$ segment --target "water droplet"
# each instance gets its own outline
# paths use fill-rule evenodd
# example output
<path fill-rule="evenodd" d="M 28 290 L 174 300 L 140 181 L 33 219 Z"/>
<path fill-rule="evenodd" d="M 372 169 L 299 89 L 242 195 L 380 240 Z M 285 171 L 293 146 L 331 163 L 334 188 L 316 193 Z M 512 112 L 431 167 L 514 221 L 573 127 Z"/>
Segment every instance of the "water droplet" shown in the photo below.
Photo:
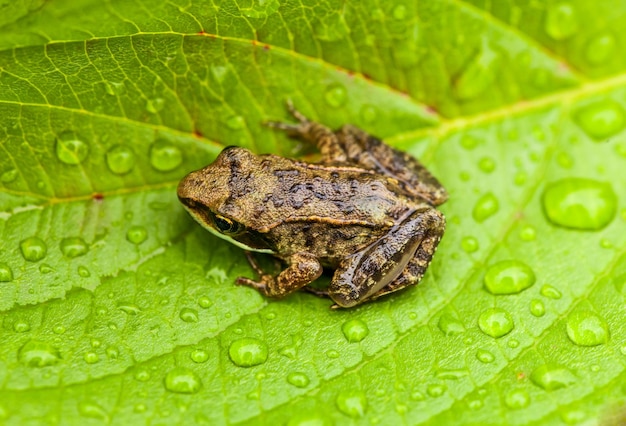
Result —
<path fill-rule="evenodd" d="M 56 334 L 63 334 L 66 332 L 66 328 L 65 327 L 61 325 L 58 325 L 53 328 L 53 332 Z"/>
<path fill-rule="evenodd" d="M 150 163 L 157 171 L 166 172 L 176 169 L 182 162 L 183 158 L 181 150 L 177 147 L 165 140 L 156 140 L 150 148 Z"/>
<path fill-rule="evenodd" d="M 89 364 L 94 364 L 98 362 L 99 360 L 99 356 L 97 353 L 90 351 L 85 353 L 84 353 L 83 357 L 86 363 L 87 362 Z"/>
<path fill-rule="evenodd" d="M 296 414 L 292 416 L 286 426 L 331 426 L 335 424 L 329 420 L 321 415 L 314 413 L 306 412 L 302 412 Z"/>
<path fill-rule="evenodd" d="M 575 9 L 569 2 L 562 2 L 551 5 L 548 9 L 544 29 L 549 36 L 556 40 L 563 40 L 575 34 L 579 28 L 578 17 Z"/>
<path fill-rule="evenodd" d="M 31 340 L 27 342 L 19 349 L 18 358 L 22 363 L 29 367 L 38 367 L 38 368 L 50 366 L 57 364 L 61 359 L 59 351 L 54 347 L 48 343 Z"/>
<path fill-rule="evenodd" d="M 545 313 L 545 307 L 543 303 L 543 302 L 537 299 L 533 299 L 530 303 L 530 311 L 533 316 L 537 317 L 541 317 L 546 314 Z"/>
<path fill-rule="evenodd" d="M 18 173 L 17 169 L 9 169 L 1 174 L 0 177 L 0 182 L 5 183 L 10 183 L 14 181 L 17 177 Z"/>
<path fill-rule="evenodd" d="M 541 287 L 540 293 L 544 296 L 551 299 L 560 299 L 562 296 L 561 292 L 553 286 L 547 284 Z"/>
<path fill-rule="evenodd" d="M 562 167 L 566 169 L 570 169 L 573 165 L 573 160 L 571 156 L 568 153 L 564 152 L 559 152 L 556 156 L 556 160 L 558 164 Z"/>
<path fill-rule="evenodd" d="M 57 137 L 56 144 L 56 154 L 59 160 L 64 163 L 70 165 L 76 165 L 82 162 L 87 156 L 89 148 L 87 144 L 77 135 L 73 132 L 65 132 Z"/>
<path fill-rule="evenodd" d="M 182 308 L 179 315 L 180 319 L 188 323 L 195 323 L 199 321 L 198 312 L 197 310 L 189 308 Z"/>
<path fill-rule="evenodd" d="M 589 40 L 585 49 L 585 57 L 590 64 L 595 65 L 602 64 L 612 57 L 617 45 L 615 37 L 612 34 L 604 33 L 596 36 Z"/>
<path fill-rule="evenodd" d="M 325 93 L 324 98 L 328 105 L 335 108 L 342 107 L 340 106 L 344 105 L 347 99 L 347 92 L 344 86 L 340 84 L 336 83 L 328 86 Z"/>
<path fill-rule="evenodd" d="M 20 242 L 20 246 L 21 252 L 25 260 L 32 262 L 36 262 L 42 259 L 46 256 L 47 252 L 47 246 L 43 240 L 37 237 L 30 237 Z"/>
<path fill-rule="evenodd" d="M 88 252 L 88 246 L 82 238 L 79 237 L 63 238 L 60 244 L 61 250 L 66 257 L 72 258 L 82 256 Z"/>
<path fill-rule="evenodd" d="M 460 142 L 461 146 L 465 149 L 470 150 L 474 149 L 479 144 L 479 140 L 478 138 L 468 134 L 461 137 Z"/>
<path fill-rule="evenodd" d="M 0 262 L 0 282 L 9 282 L 13 280 L 13 274 L 12 270 L 9 265 L 3 262 Z"/>
<path fill-rule="evenodd" d="M 236 115 L 237 116 L 232 116 L 227 119 L 226 122 L 226 126 L 230 129 L 234 130 L 238 130 L 244 128 L 246 124 L 245 120 L 242 116 Z"/>
<path fill-rule="evenodd" d="M 155 98 L 147 101 L 146 106 L 146 110 L 152 114 L 156 114 L 164 108 L 165 104 L 165 100 L 162 98 Z"/>
<path fill-rule="evenodd" d="M 526 391 L 521 389 L 516 389 L 518 390 L 513 390 L 507 393 L 505 397 L 505 403 L 508 408 L 513 409 L 520 409 L 524 408 L 528 406 L 530 402 L 530 397 Z"/>
<path fill-rule="evenodd" d="M 500 308 L 489 308 L 481 313 L 478 320 L 479 328 L 486 334 L 492 337 L 497 338 L 504 336 L 513 330 L 514 324 L 512 317 L 508 312 Z"/>
<path fill-rule="evenodd" d="M 335 359 L 339 357 L 340 355 L 338 351 L 334 350 L 329 350 L 327 351 L 326 352 L 326 356 L 331 359 Z"/>
<path fill-rule="evenodd" d="M 142 403 L 140 403 L 135 405 L 134 404 L 133 411 L 136 413 L 142 413 L 146 412 L 147 408 L 147 405 Z"/>
<path fill-rule="evenodd" d="M 432 384 L 427 386 L 427 394 L 432 397 L 439 397 L 443 395 L 447 389 L 446 386 L 438 384 Z"/>
<path fill-rule="evenodd" d="M 582 346 L 595 346 L 606 343 L 609 337 L 609 329 L 606 321 L 594 313 L 589 311 L 578 311 L 569 315 L 567 319 L 567 334 L 571 341 L 576 344 Z"/>
<path fill-rule="evenodd" d="M 478 164 L 480 169 L 484 172 L 486 173 L 490 173 L 494 171 L 496 166 L 495 162 L 492 158 L 488 157 L 485 157 L 481 158 Z"/>
<path fill-rule="evenodd" d="M 118 303 L 117 307 L 123 312 L 129 315 L 136 315 L 141 312 L 141 310 L 137 305 L 130 303 L 120 302 L 122 303 Z"/>
<path fill-rule="evenodd" d="M 586 106 L 576 111 L 573 118 L 586 134 L 599 141 L 605 140 L 621 131 L 625 125 L 626 119 L 623 108 L 617 102 L 610 100 L 596 102 Z"/>
<path fill-rule="evenodd" d="M 462 100 L 467 100 L 476 98 L 492 86 L 499 61 L 499 54 L 490 45 L 486 38 L 483 38 L 480 51 L 473 57 L 469 63 L 463 70 L 459 77 L 454 81 L 454 93 L 456 98 Z"/>
<path fill-rule="evenodd" d="M 457 380 L 468 375 L 469 371 L 466 369 L 442 369 L 436 372 L 436 378 L 443 380 Z"/>
<path fill-rule="evenodd" d="M 135 164 L 135 155 L 131 149 L 122 145 L 115 145 L 106 154 L 106 159 L 107 165 L 111 172 L 120 175 L 126 174 L 132 170 Z"/>
<path fill-rule="evenodd" d="M 342 325 L 342 331 L 345 337 L 349 343 L 353 343 L 362 341 L 369 333 L 369 330 L 365 322 L 358 319 L 353 319 L 346 322 Z"/>
<path fill-rule="evenodd" d="M 519 172 L 515 174 L 514 181 L 515 185 L 520 186 L 525 184 L 527 180 L 527 174 L 524 172 Z"/>
<path fill-rule="evenodd" d="M 19 333 L 26 332 L 30 330 L 30 325 L 29 323 L 22 320 L 17 320 L 13 325 L 13 329 L 14 331 Z"/>
<path fill-rule="evenodd" d="M 366 104 L 361 107 L 360 114 L 362 119 L 364 123 L 371 123 L 375 122 L 378 116 L 378 113 L 377 108 L 371 105 Z"/>
<path fill-rule="evenodd" d="M 348 416 L 355 418 L 361 417 L 364 415 L 367 408 L 367 401 L 364 393 L 359 391 L 341 391 L 336 398 L 336 404 L 340 411 Z"/>
<path fill-rule="evenodd" d="M 459 174 L 460 179 L 465 182 L 469 181 L 471 179 L 471 175 L 467 172 L 463 171 Z"/>
<path fill-rule="evenodd" d="M 175 367 L 167 373 L 164 382 L 165 387 L 168 391 L 176 393 L 189 394 L 197 393 L 200 389 L 202 385 L 200 377 L 193 371 L 184 367 Z"/>
<path fill-rule="evenodd" d="M 480 349 L 476 352 L 476 357 L 480 362 L 485 363 L 490 363 L 494 361 L 495 360 L 495 356 L 490 352 L 486 350 Z"/>
<path fill-rule="evenodd" d="M 507 346 L 510 348 L 517 348 L 519 345 L 519 341 L 515 339 L 512 339 L 507 342 Z"/>
<path fill-rule="evenodd" d="M 299 388 L 303 388 L 309 385 L 310 381 L 307 375 L 303 373 L 299 372 L 292 372 L 287 376 L 287 380 L 290 384 Z"/>
<path fill-rule="evenodd" d="M 81 415 L 85 417 L 103 420 L 108 423 L 109 416 L 108 415 L 104 408 L 97 404 L 91 401 L 81 401 L 78 405 L 78 410 Z"/>
<path fill-rule="evenodd" d="M 497 198 L 490 192 L 480 197 L 474 207 L 472 213 L 473 218 L 478 222 L 481 223 L 499 211 L 499 203 Z"/>
<path fill-rule="evenodd" d="M 523 226 L 519 233 L 519 237 L 524 241 L 532 241 L 536 239 L 536 231 L 534 227 L 530 225 L 527 225 Z"/>
<path fill-rule="evenodd" d="M 126 239 L 130 242 L 134 244 L 139 245 L 147 239 L 148 234 L 146 229 L 142 226 L 136 225 L 138 226 L 133 226 L 129 228 L 126 234 Z"/>
<path fill-rule="evenodd" d="M 485 286 L 489 292 L 496 295 L 511 294 L 516 294 L 532 286 L 535 282 L 535 275 L 532 269 L 520 261 L 516 260 L 505 260 L 490 266 L 487 271 L 484 278 Z"/>
<path fill-rule="evenodd" d="M 394 18 L 398 20 L 403 20 L 405 19 L 407 15 L 407 11 L 406 6 L 402 5 L 398 5 L 393 8 L 392 13 L 393 18 Z"/>
<path fill-rule="evenodd" d="M 41 265 L 40 263 L 39 269 L 40 273 L 44 274 L 48 274 L 52 272 L 54 272 L 54 270 L 51 265 L 50 265 L 46 263 L 42 263 Z"/>
<path fill-rule="evenodd" d="M 194 362 L 199 363 L 203 363 L 207 361 L 209 357 L 209 352 L 203 349 L 195 349 L 191 352 L 190 357 Z"/>
<path fill-rule="evenodd" d="M 108 358 L 114 360 L 119 358 L 119 349 L 111 346 L 106 348 L 105 352 Z"/>
<path fill-rule="evenodd" d="M 144 382 L 148 381 L 151 377 L 151 375 L 149 371 L 145 369 L 140 369 L 134 374 L 134 378 L 140 382 Z"/>
<path fill-rule="evenodd" d="M 89 277 L 91 274 L 89 270 L 84 266 L 79 266 L 77 269 L 78 275 L 84 278 L 85 278 Z"/>
<path fill-rule="evenodd" d="M 438 328 L 447 336 L 457 335 L 465 332 L 466 330 L 462 322 L 448 314 L 443 314 L 439 319 L 438 324 Z"/>
<path fill-rule="evenodd" d="M 468 253 L 472 253 L 477 251 L 479 249 L 479 245 L 478 241 L 475 237 L 469 236 L 465 237 L 461 240 L 461 246 L 464 251 Z"/>
<path fill-rule="evenodd" d="M 552 365 L 546 364 L 536 368 L 530 375 L 530 380 L 536 385 L 548 391 L 554 390 L 568 386 L 576 381 L 576 377 L 567 368 L 557 365 Z"/>
<path fill-rule="evenodd" d="M 198 300 L 198 305 L 202 308 L 206 309 L 212 306 L 214 304 L 213 303 L 209 297 L 205 296 L 201 296 Z"/>
<path fill-rule="evenodd" d="M 562 412 L 561 415 L 562 420 L 567 424 L 581 424 L 587 417 L 587 415 L 584 411 L 576 409 L 571 409 Z"/>
<path fill-rule="evenodd" d="M 543 194 L 543 208 L 548 219 L 554 224 L 562 227 L 585 230 L 598 230 L 603 228 L 611 222 L 615 215 L 617 207 L 617 199 L 610 184 L 582 178 L 567 178 L 549 184 Z"/>
<path fill-rule="evenodd" d="M 242 338 L 231 343 L 229 350 L 229 354 L 230 358 L 235 365 L 242 367 L 249 367 L 258 365 L 263 363 L 266 361 L 268 354 L 268 349 L 266 343 L 260 340 L 253 338 Z"/>

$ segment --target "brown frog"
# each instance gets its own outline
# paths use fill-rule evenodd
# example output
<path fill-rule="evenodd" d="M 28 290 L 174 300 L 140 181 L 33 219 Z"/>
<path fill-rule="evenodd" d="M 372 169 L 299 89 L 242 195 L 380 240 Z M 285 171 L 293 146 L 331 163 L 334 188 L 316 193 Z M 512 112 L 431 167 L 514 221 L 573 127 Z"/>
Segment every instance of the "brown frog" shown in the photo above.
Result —
<path fill-rule="evenodd" d="M 242 277 L 236 283 L 253 287 L 268 297 L 282 297 L 311 283 L 321 275 L 324 266 L 336 270 L 327 290 L 309 290 L 328 296 L 340 307 L 351 307 L 418 283 L 426 270 L 444 232 L 445 222 L 443 215 L 434 208 L 447 200 L 447 192 L 424 166 L 411 156 L 387 146 L 380 140 L 353 126 L 347 125 L 335 131 L 307 119 L 289 104 L 290 113 L 298 120 L 297 124 L 270 122 L 270 126 L 286 131 L 289 135 L 316 144 L 323 159 L 316 165 L 272 155 L 256 155 L 244 148 L 226 147 L 213 163 L 186 176 L 178 185 L 178 197 L 188 211 L 203 227 L 245 249 L 270 254 L 282 260 L 288 266 L 276 276 L 266 273 L 248 256 L 253 267 L 260 276 L 258 281 Z"/>

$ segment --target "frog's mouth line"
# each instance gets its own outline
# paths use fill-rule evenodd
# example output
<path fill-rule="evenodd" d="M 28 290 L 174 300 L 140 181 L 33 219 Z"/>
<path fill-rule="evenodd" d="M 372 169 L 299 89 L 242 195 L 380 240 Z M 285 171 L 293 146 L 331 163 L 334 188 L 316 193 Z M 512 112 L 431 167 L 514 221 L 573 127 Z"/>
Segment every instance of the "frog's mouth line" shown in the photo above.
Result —
<path fill-rule="evenodd" d="M 247 251 L 251 251 L 268 254 L 275 254 L 274 250 L 268 249 L 262 249 L 251 247 L 245 244 L 238 241 L 231 237 L 220 232 L 214 228 L 210 226 L 206 220 L 199 214 L 195 212 L 183 205 L 183 206 L 187 211 L 202 227 L 218 237 Z"/>

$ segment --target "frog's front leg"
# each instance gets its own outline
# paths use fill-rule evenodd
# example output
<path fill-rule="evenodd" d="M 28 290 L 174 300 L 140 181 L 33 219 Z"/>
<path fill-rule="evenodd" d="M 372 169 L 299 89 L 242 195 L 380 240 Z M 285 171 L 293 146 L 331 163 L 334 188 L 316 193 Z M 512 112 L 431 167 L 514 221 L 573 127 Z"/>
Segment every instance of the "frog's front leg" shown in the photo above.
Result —
<path fill-rule="evenodd" d="M 317 279 L 321 274 L 323 269 L 318 260 L 311 253 L 296 253 L 286 259 L 288 267 L 282 271 L 276 276 L 270 274 L 264 273 L 258 265 L 249 256 L 248 258 L 253 268 L 259 275 L 259 281 L 255 281 L 251 279 L 243 277 L 237 278 L 236 283 L 242 285 L 253 287 L 266 296 L 270 297 L 281 298 L 295 291 Z"/>
<path fill-rule="evenodd" d="M 445 222 L 443 215 L 430 206 L 424 205 L 424 208 L 410 213 L 404 220 L 400 221 L 384 236 L 366 248 L 342 261 L 336 271 L 328 290 L 329 295 L 340 307 L 351 307 L 363 302 L 417 283 L 422 277 L 444 232 Z"/>

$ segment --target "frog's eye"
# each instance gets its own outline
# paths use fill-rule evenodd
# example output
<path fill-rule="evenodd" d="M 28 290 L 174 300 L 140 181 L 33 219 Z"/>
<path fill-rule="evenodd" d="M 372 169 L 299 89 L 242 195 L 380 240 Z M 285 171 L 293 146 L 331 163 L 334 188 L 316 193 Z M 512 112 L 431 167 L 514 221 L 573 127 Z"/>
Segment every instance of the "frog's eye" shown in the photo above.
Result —
<path fill-rule="evenodd" d="M 225 234 L 236 234 L 242 231 L 244 227 L 243 225 L 231 219 L 218 214 L 214 214 L 213 220 L 216 227 L 219 231 Z"/>

